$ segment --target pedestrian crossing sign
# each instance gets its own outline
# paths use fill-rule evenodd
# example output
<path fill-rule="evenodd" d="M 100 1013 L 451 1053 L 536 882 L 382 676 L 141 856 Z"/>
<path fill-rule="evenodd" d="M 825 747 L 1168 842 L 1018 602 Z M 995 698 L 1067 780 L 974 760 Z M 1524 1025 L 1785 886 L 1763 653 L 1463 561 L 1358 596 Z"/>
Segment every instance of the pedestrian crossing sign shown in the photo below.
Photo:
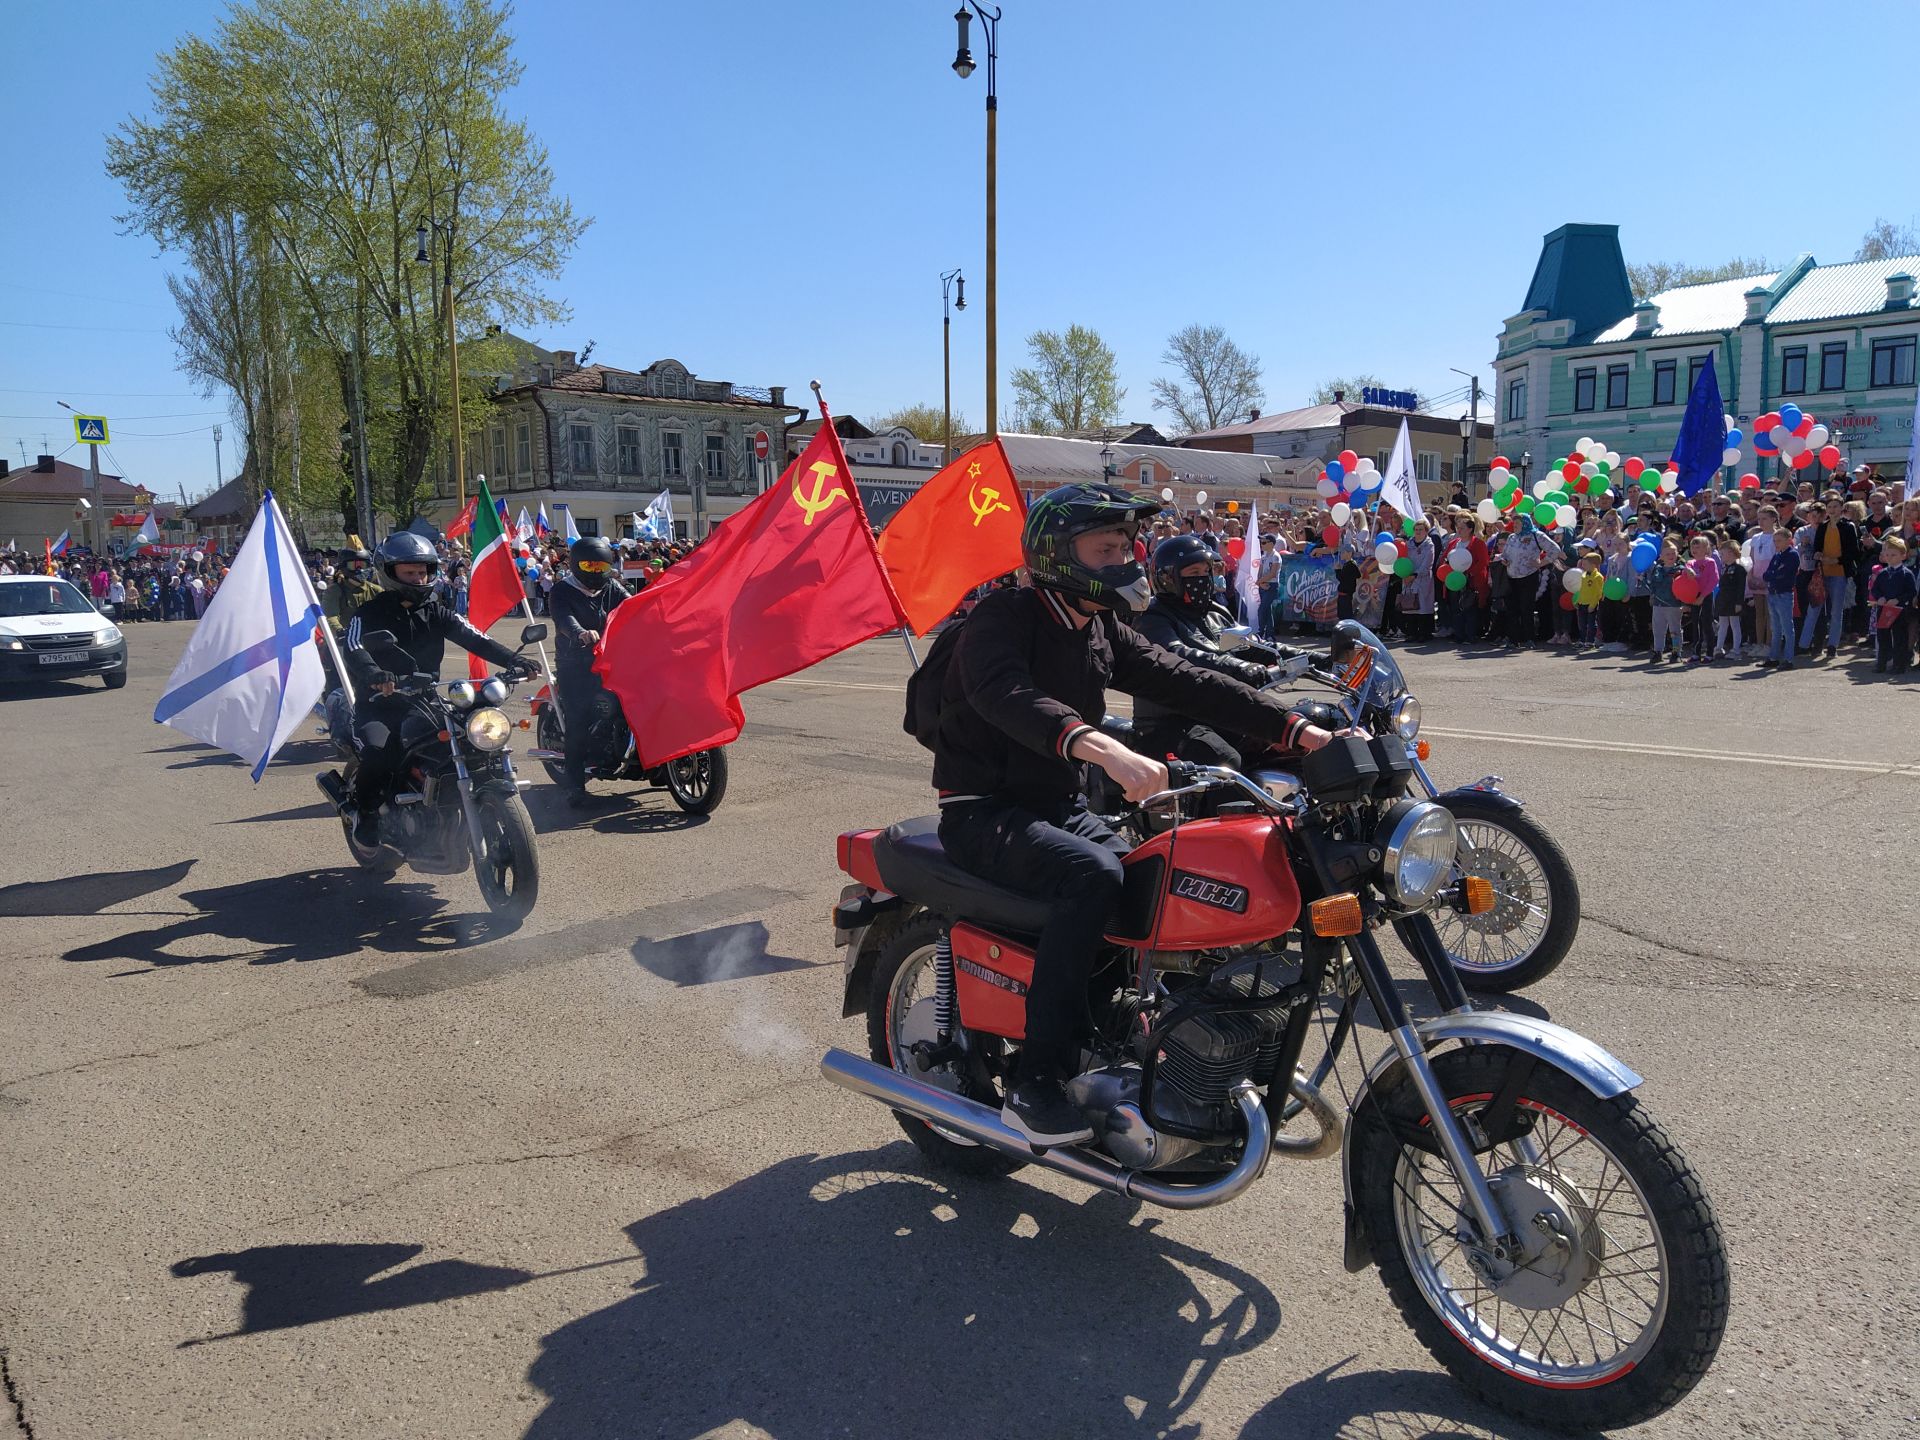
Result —
<path fill-rule="evenodd" d="M 109 443 L 107 418 L 102 416 L 74 414 L 74 426 L 77 443 L 101 445 Z"/>

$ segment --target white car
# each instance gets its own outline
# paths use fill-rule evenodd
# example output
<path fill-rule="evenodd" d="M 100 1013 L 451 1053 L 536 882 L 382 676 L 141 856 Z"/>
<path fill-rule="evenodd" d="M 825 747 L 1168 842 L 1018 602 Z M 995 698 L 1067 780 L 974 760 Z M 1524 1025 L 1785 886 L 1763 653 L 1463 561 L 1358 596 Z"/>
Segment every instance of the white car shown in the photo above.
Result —
<path fill-rule="evenodd" d="M 0 681 L 63 679 L 98 673 L 108 689 L 119 689 L 127 683 L 127 646 L 122 630 L 96 609 L 87 595 L 66 580 L 41 576 L 0 576 Z"/>

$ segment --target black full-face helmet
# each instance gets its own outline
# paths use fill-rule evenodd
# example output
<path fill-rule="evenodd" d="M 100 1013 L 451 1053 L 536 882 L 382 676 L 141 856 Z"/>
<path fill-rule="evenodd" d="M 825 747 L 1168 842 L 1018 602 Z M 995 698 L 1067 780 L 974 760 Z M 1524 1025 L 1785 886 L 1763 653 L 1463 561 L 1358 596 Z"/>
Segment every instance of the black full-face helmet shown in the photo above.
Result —
<path fill-rule="evenodd" d="M 585 589 L 596 592 L 604 589 L 612 576 L 615 559 L 614 549 L 607 539 L 595 536 L 583 536 L 571 542 L 568 554 L 570 572 L 576 581 Z"/>
<path fill-rule="evenodd" d="M 429 597 L 433 581 L 439 569 L 440 559 L 432 543 L 419 534 L 409 531 L 395 531 L 379 547 L 378 570 L 381 586 L 417 603 Z M 427 577 L 419 584 L 403 582 L 394 573 L 397 565 L 415 564 L 429 566 Z"/>
<path fill-rule="evenodd" d="M 1145 569 L 1137 560 L 1093 569 L 1079 562 L 1072 542 L 1083 534 L 1122 526 L 1135 534 L 1142 520 L 1159 511 L 1161 502 L 1103 484 L 1073 483 L 1051 490 L 1037 500 L 1029 510 L 1022 536 L 1023 555 L 1035 586 L 1102 607 L 1126 612 L 1142 610 L 1151 596 Z"/>
<path fill-rule="evenodd" d="M 1157 596 L 1197 609 L 1202 609 L 1212 604 L 1215 598 L 1214 573 L 1220 564 L 1218 554 L 1195 534 L 1181 534 L 1162 540 L 1151 554 L 1152 589 Z M 1206 563 L 1209 568 L 1205 575 L 1187 576 L 1180 572 L 1196 563 Z"/>

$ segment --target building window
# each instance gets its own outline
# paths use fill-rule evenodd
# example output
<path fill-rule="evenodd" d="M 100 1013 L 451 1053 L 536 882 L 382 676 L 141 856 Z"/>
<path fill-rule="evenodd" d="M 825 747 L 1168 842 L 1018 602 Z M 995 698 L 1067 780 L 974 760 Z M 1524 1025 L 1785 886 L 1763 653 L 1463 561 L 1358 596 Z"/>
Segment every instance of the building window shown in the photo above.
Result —
<path fill-rule="evenodd" d="M 1415 469 L 1418 480 L 1424 483 L 1438 483 L 1440 476 L 1440 457 L 1437 452 L 1419 451 L 1415 457 L 1416 462 Z"/>
<path fill-rule="evenodd" d="M 1871 358 L 1871 384 L 1874 388 L 1910 385 L 1914 383 L 1916 337 L 1908 336 L 1899 339 L 1875 340 L 1872 345 Z"/>
<path fill-rule="evenodd" d="M 706 478 L 710 481 L 727 481 L 729 477 L 725 435 L 710 434 L 705 437 L 705 456 Z"/>
<path fill-rule="evenodd" d="M 1387 469 L 1390 457 L 1390 451 L 1382 449 L 1375 453 L 1376 469 L 1383 474 Z"/>
<path fill-rule="evenodd" d="M 616 432 L 618 473 L 622 475 L 636 476 L 641 474 L 641 445 L 640 430 L 636 427 L 618 427 Z"/>
<path fill-rule="evenodd" d="M 1505 417 L 1506 421 L 1523 421 L 1527 416 L 1527 384 L 1523 374 L 1510 380 L 1507 387 L 1507 399 Z"/>
<path fill-rule="evenodd" d="M 1592 368 L 1586 368 L 1575 371 L 1575 388 L 1574 411 L 1593 411 L 1596 407 L 1596 370 Z"/>
<path fill-rule="evenodd" d="M 1677 375 L 1677 362 L 1671 359 L 1656 361 L 1654 368 L 1652 403 L 1655 407 L 1676 404 L 1675 390 Z"/>
<path fill-rule="evenodd" d="M 1607 372 L 1607 388 L 1606 409 L 1627 409 L 1628 399 L 1628 365 L 1609 365 Z"/>
<path fill-rule="evenodd" d="M 581 518 L 577 517 L 575 521 L 576 529 L 582 537 L 597 537 L 600 533 L 600 522 L 597 518 L 589 517 Z"/>
<path fill-rule="evenodd" d="M 677 478 L 683 475 L 684 469 L 682 436 L 677 432 L 668 431 L 662 433 L 663 469 L 665 475 L 670 478 Z"/>
<path fill-rule="evenodd" d="M 1825 391 L 1845 390 L 1847 361 L 1849 347 L 1846 341 L 1822 344 L 1821 357 L 1820 390 Z"/>
<path fill-rule="evenodd" d="M 1707 356 L 1690 357 L 1689 364 L 1688 395 L 1691 396 L 1707 363 Z"/>
<path fill-rule="evenodd" d="M 504 429 L 497 428 L 492 431 L 492 468 L 495 479 L 499 480 L 507 475 L 507 449 Z"/>
<path fill-rule="evenodd" d="M 517 428 L 516 439 L 516 474 L 532 476 L 533 471 L 531 433 L 530 423 L 520 423 Z"/>
<path fill-rule="evenodd" d="M 1803 346 L 1785 348 L 1781 353 L 1781 394 L 1805 394 L 1807 389 L 1807 348 Z"/>
<path fill-rule="evenodd" d="M 1143 486 L 1151 485 L 1154 480 L 1154 465 L 1152 461 L 1143 459 L 1140 464 L 1139 475 L 1139 483 Z"/>
<path fill-rule="evenodd" d="M 596 472 L 592 427 L 584 424 L 569 425 L 570 468 L 574 474 L 592 474 Z"/>

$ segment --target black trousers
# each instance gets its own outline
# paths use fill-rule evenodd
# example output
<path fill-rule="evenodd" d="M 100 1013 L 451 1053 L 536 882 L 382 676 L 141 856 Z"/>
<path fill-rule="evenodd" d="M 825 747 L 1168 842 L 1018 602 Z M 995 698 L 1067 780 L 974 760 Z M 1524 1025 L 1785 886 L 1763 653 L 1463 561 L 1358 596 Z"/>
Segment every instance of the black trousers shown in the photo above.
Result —
<path fill-rule="evenodd" d="M 943 806 L 939 835 L 944 849 L 959 867 L 1003 887 L 1050 900 L 1050 917 L 1039 935 L 1026 1010 L 1026 1039 L 1019 1062 L 1019 1078 L 1067 1078 L 1077 1059 L 1080 1026 L 1087 1007 L 1087 989 L 1107 918 L 1120 897 L 1123 881 L 1121 858 L 1131 846 L 1074 797 L 1053 807 L 1029 808 L 993 797 Z"/>
<path fill-rule="evenodd" d="M 598 729 L 611 717 L 601 713 L 606 702 L 612 700 L 591 668 L 563 665 L 556 674 L 559 690 L 559 702 L 564 730 L 564 767 L 568 789 L 584 788 L 586 767 Z"/>
<path fill-rule="evenodd" d="M 385 799 L 391 780 L 398 773 L 408 749 L 423 742 L 434 724 L 420 708 L 401 696 L 363 695 L 354 706 L 354 731 L 360 743 L 359 763 L 355 779 L 356 802 L 363 811 L 375 807 Z"/>

